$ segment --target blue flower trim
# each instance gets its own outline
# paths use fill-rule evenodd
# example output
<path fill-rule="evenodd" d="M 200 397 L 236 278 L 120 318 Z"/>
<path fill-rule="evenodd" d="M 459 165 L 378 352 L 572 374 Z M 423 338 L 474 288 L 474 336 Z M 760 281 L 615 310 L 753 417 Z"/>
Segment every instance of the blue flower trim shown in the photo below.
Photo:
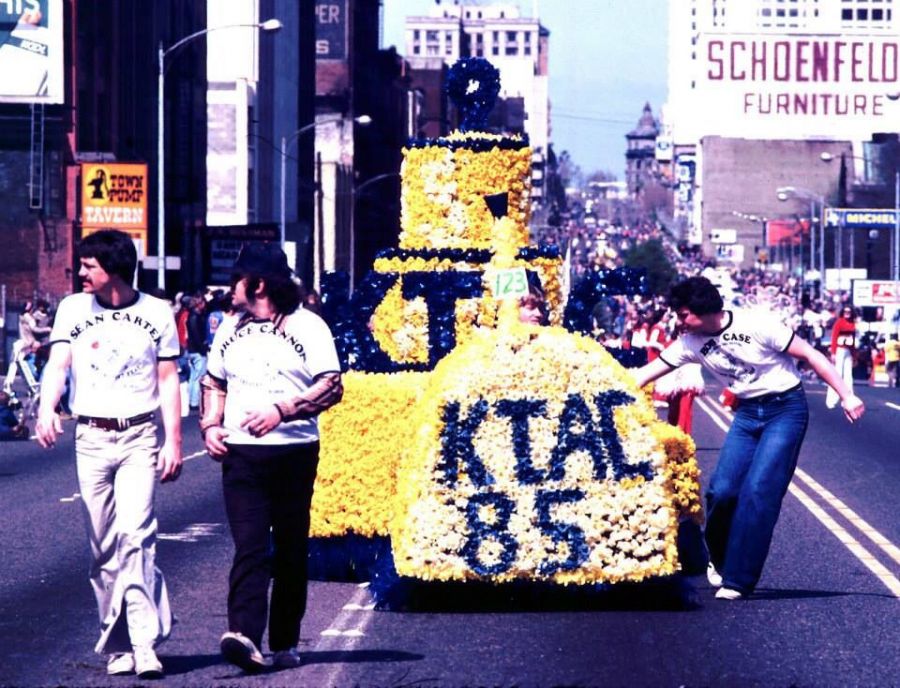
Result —
<path fill-rule="evenodd" d="M 448 260 L 452 262 L 466 262 L 476 264 L 482 264 L 490 262 L 493 252 L 488 249 L 409 249 L 390 248 L 379 251 L 375 259 L 391 259 L 408 260 L 412 258 L 419 258 L 427 260 Z"/>
<path fill-rule="evenodd" d="M 417 137 L 408 139 L 406 148 L 418 148 L 439 147 L 454 150 L 462 149 L 469 150 L 479 153 L 488 152 L 494 149 L 507 150 L 521 150 L 531 145 L 527 134 L 519 134 L 514 138 L 506 136 L 498 140 L 487 138 L 458 140 L 443 137 L 433 138 Z"/>
<path fill-rule="evenodd" d="M 611 270 L 602 270 L 591 273 L 578 282 L 572 289 L 564 312 L 563 321 L 564 327 L 571 332 L 579 332 L 587 335 L 592 331 L 591 314 L 594 305 L 602 298 L 619 295 L 630 296 L 648 293 L 648 284 L 645 269 L 623 268 Z"/>
<path fill-rule="evenodd" d="M 500 71 L 487 60 L 479 57 L 467 57 L 459 60 L 451 67 L 447 75 L 446 88 L 447 94 L 462 114 L 461 131 L 484 130 L 486 126 L 488 115 L 493 108 L 500 90 Z"/>

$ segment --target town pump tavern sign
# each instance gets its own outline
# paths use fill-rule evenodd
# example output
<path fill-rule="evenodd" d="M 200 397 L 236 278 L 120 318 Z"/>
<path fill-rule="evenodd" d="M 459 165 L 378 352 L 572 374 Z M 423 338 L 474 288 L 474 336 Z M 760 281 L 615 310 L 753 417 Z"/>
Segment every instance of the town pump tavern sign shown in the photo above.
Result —
<path fill-rule="evenodd" d="M 148 174 L 147 165 L 142 163 L 81 163 L 81 215 L 82 237 L 103 228 L 117 229 L 140 241 L 143 250 L 142 255 L 147 255 L 147 204 Z"/>

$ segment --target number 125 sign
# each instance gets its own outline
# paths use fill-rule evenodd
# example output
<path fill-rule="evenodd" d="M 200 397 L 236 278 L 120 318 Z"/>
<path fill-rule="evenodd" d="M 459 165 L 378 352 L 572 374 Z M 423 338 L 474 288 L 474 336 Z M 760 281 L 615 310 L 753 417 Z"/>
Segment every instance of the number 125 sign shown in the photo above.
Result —
<path fill-rule="evenodd" d="M 528 287 L 526 271 L 524 268 L 501 269 L 491 273 L 490 280 L 491 288 L 494 298 L 499 300 L 511 298 L 518 298 L 527 295 L 528 291 Z"/>

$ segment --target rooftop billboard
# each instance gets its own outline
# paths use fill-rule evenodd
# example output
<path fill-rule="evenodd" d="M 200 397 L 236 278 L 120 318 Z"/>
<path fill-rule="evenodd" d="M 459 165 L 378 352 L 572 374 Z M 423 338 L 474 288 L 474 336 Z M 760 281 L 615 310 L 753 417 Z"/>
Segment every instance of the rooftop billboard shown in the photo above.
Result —
<path fill-rule="evenodd" d="M 0 0 L 0 103 L 64 103 L 63 20 L 62 0 Z"/>

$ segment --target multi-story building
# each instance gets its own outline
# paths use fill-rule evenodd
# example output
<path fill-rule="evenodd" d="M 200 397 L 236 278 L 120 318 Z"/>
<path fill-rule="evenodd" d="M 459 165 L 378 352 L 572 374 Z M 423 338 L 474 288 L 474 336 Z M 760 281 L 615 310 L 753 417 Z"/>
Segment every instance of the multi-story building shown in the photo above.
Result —
<path fill-rule="evenodd" d="M 501 75 L 500 99 L 508 100 L 521 99 L 524 104 L 525 119 L 524 128 L 535 151 L 546 153 L 550 131 L 548 58 L 549 31 L 541 25 L 537 16 L 524 17 L 516 4 L 504 3 L 488 4 L 457 2 L 436 1 L 428 16 L 408 16 L 405 23 L 406 57 L 413 69 L 421 69 L 439 59 L 449 66 L 462 57 L 485 57 L 499 70 Z"/>
<path fill-rule="evenodd" d="M 820 206 L 836 202 L 840 166 L 825 162 L 843 153 L 851 182 L 872 180 L 878 140 L 900 128 L 900 78 L 899 3 L 894 0 L 674 0 L 669 3 L 669 100 L 665 108 L 665 123 L 671 130 L 675 157 L 674 166 L 680 178 L 695 171 L 691 193 L 682 195 L 693 210 L 691 238 L 709 253 L 717 252 L 742 265 L 751 265 L 765 246 L 757 221 L 742 218 L 777 218 L 786 214 L 809 216 L 810 198 Z M 710 243 L 710 235 L 717 229 L 735 230 L 736 245 L 732 251 Z M 799 189 L 795 203 L 779 202 L 775 189 L 788 186 Z M 731 194 L 718 184 L 733 185 L 740 182 L 740 195 Z"/>

